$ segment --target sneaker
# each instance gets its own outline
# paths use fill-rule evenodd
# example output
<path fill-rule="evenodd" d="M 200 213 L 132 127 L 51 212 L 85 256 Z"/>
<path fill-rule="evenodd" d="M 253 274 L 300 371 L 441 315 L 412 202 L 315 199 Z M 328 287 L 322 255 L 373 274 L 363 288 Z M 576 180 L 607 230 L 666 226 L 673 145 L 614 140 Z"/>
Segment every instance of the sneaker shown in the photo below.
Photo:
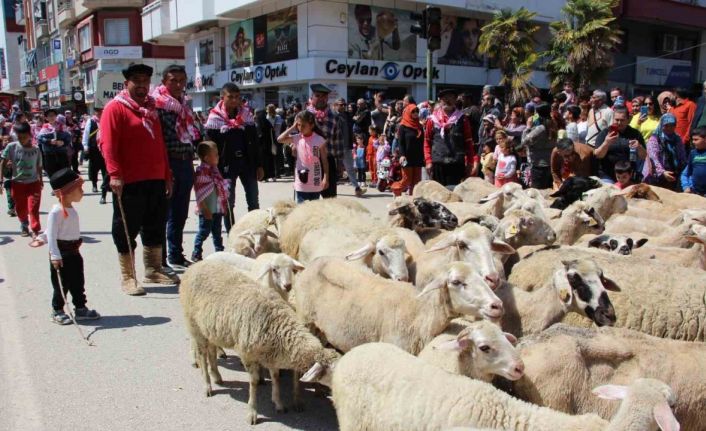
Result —
<path fill-rule="evenodd" d="M 167 261 L 168 265 L 175 271 L 182 271 L 189 267 L 191 263 L 182 255 L 173 258 L 169 257 Z"/>
<path fill-rule="evenodd" d="M 21 231 L 20 235 L 23 237 L 28 237 L 31 235 L 29 229 L 30 228 L 26 225 L 22 225 L 21 227 Z"/>
<path fill-rule="evenodd" d="M 75 318 L 77 321 L 86 320 L 95 320 L 101 318 L 100 314 L 94 310 L 85 307 L 81 308 L 75 308 Z"/>
<path fill-rule="evenodd" d="M 194 263 L 198 262 L 202 260 L 202 254 L 194 252 L 191 256 L 191 261 Z"/>
<path fill-rule="evenodd" d="M 12 209 L 8 209 L 7 214 L 11 217 L 17 217 L 17 214 L 15 209 L 13 207 Z"/>
<path fill-rule="evenodd" d="M 58 310 L 60 311 L 53 311 L 51 317 L 52 322 L 57 324 L 60 325 L 68 325 L 72 323 L 71 319 L 70 318 L 63 310 Z"/>

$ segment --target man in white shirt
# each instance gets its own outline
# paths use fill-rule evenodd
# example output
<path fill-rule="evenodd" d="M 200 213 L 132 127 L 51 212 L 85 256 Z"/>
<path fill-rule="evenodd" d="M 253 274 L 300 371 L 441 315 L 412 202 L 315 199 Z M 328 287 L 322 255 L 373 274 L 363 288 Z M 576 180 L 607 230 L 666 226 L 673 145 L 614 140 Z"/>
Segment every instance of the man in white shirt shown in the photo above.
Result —
<path fill-rule="evenodd" d="M 601 90 L 594 90 L 590 100 L 592 107 L 589 112 L 587 122 L 588 124 L 586 138 L 586 142 L 589 146 L 594 147 L 596 146 L 596 138 L 600 132 L 611 125 L 613 121 L 613 110 L 606 104 L 607 94 Z"/>

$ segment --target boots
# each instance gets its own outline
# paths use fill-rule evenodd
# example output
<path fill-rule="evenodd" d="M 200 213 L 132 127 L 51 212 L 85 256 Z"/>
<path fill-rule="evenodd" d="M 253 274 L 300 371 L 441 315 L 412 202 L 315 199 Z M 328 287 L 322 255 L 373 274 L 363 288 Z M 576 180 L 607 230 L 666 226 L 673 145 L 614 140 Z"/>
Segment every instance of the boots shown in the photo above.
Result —
<path fill-rule="evenodd" d="M 144 246 L 143 253 L 143 259 L 145 270 L 145 275 L 143 281 L 145 283 L 167 285 L 172 285 L 179 284 L 180 280 L 176 274 L 167 274 L 162 269 L 162 246 L 151 246 L 153 247 Z"/>
<path fill-rule="evenodd" d="M 124 254 L 119 254 L 119 260 L 122 278 L 121 285 L 121 289 L 128 295 L 136 296 L 145 295 L 146 293 L 142 286 L 136 281 L 136 276 L 133 272 L 134 263 L 131 259 L 130 254 L 126 253 Z"/>

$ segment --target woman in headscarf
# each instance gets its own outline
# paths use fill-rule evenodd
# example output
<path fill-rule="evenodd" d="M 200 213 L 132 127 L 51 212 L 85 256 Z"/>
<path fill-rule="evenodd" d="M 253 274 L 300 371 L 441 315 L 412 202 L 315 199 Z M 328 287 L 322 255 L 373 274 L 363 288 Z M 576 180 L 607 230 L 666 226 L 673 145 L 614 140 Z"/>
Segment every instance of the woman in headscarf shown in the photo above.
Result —
<path fill-rule="evenodd" d="M 410 104 L 405 107 L 402 115 L 402 119 L 397 130 L 397 138 L 399 146 L 400 162 L 402 166 L 402 180 L 391 184 L 391 190 L 395 196 L 400 196 L 405 189 L 409 188 L 409 194 L 412 195 L 414 187 L 421 179 L 421 171 L 424 166 L 424 156 L 423 152 L 424 138 L 423 129 L 419 117 L 419 110 L 415 104 Z"/>
<path fill-rule="evenodd" d="M 679 186 L 679 180 L 681 172 L 686 164 L 686 155 L 684 145 L 679 135 L 675 133 L 676 121 L 676 117 L 670 113 L 662 115 L 659 125 L 647 142 L 647 150 L 648 156 L 644 164 L 643 170 L 644 182 L 673 190 L 677 190 Z"/>

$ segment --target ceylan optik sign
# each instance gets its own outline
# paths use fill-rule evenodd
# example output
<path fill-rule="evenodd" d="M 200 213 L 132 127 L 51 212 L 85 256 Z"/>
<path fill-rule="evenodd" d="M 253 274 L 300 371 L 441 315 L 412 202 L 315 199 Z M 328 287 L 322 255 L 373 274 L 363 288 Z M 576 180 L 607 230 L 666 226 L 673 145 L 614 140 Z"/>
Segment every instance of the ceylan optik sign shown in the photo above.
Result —
<path fill-rule="evenodd" d="M 256 83 L 259 84 L 265 81 L 273 81 L 278 78 L 282 78 L 287 76 L 287 65 L 283 63 L 283 64 L 276 66 L 272 65 L 251 67 L 240 69 L 235 69 L 230 72 L 230 81 L 239 85 Z"/>
<path fill-rule="evenodd" d="M 325 65 L 325 69 L 328 74 L 336 74 L 343 75 L 347 78 L 356 77 L 362 77 L 381 78 L 392 81 L 401 78 L 407 80 L 417 80 L 426 79 L 427 73 L 426 67 L 421 67 L 410 64 L 401 65 L 395 62 L 387 62 L 380 66 L 373 64 L 367 64 L 361 61 L 357 61 L 350 63 L 340 63 L 335 59 L 329 59 Z M 433 66 L 432 73 L 433 79 L 439 79 L 439 69 Z"/>

